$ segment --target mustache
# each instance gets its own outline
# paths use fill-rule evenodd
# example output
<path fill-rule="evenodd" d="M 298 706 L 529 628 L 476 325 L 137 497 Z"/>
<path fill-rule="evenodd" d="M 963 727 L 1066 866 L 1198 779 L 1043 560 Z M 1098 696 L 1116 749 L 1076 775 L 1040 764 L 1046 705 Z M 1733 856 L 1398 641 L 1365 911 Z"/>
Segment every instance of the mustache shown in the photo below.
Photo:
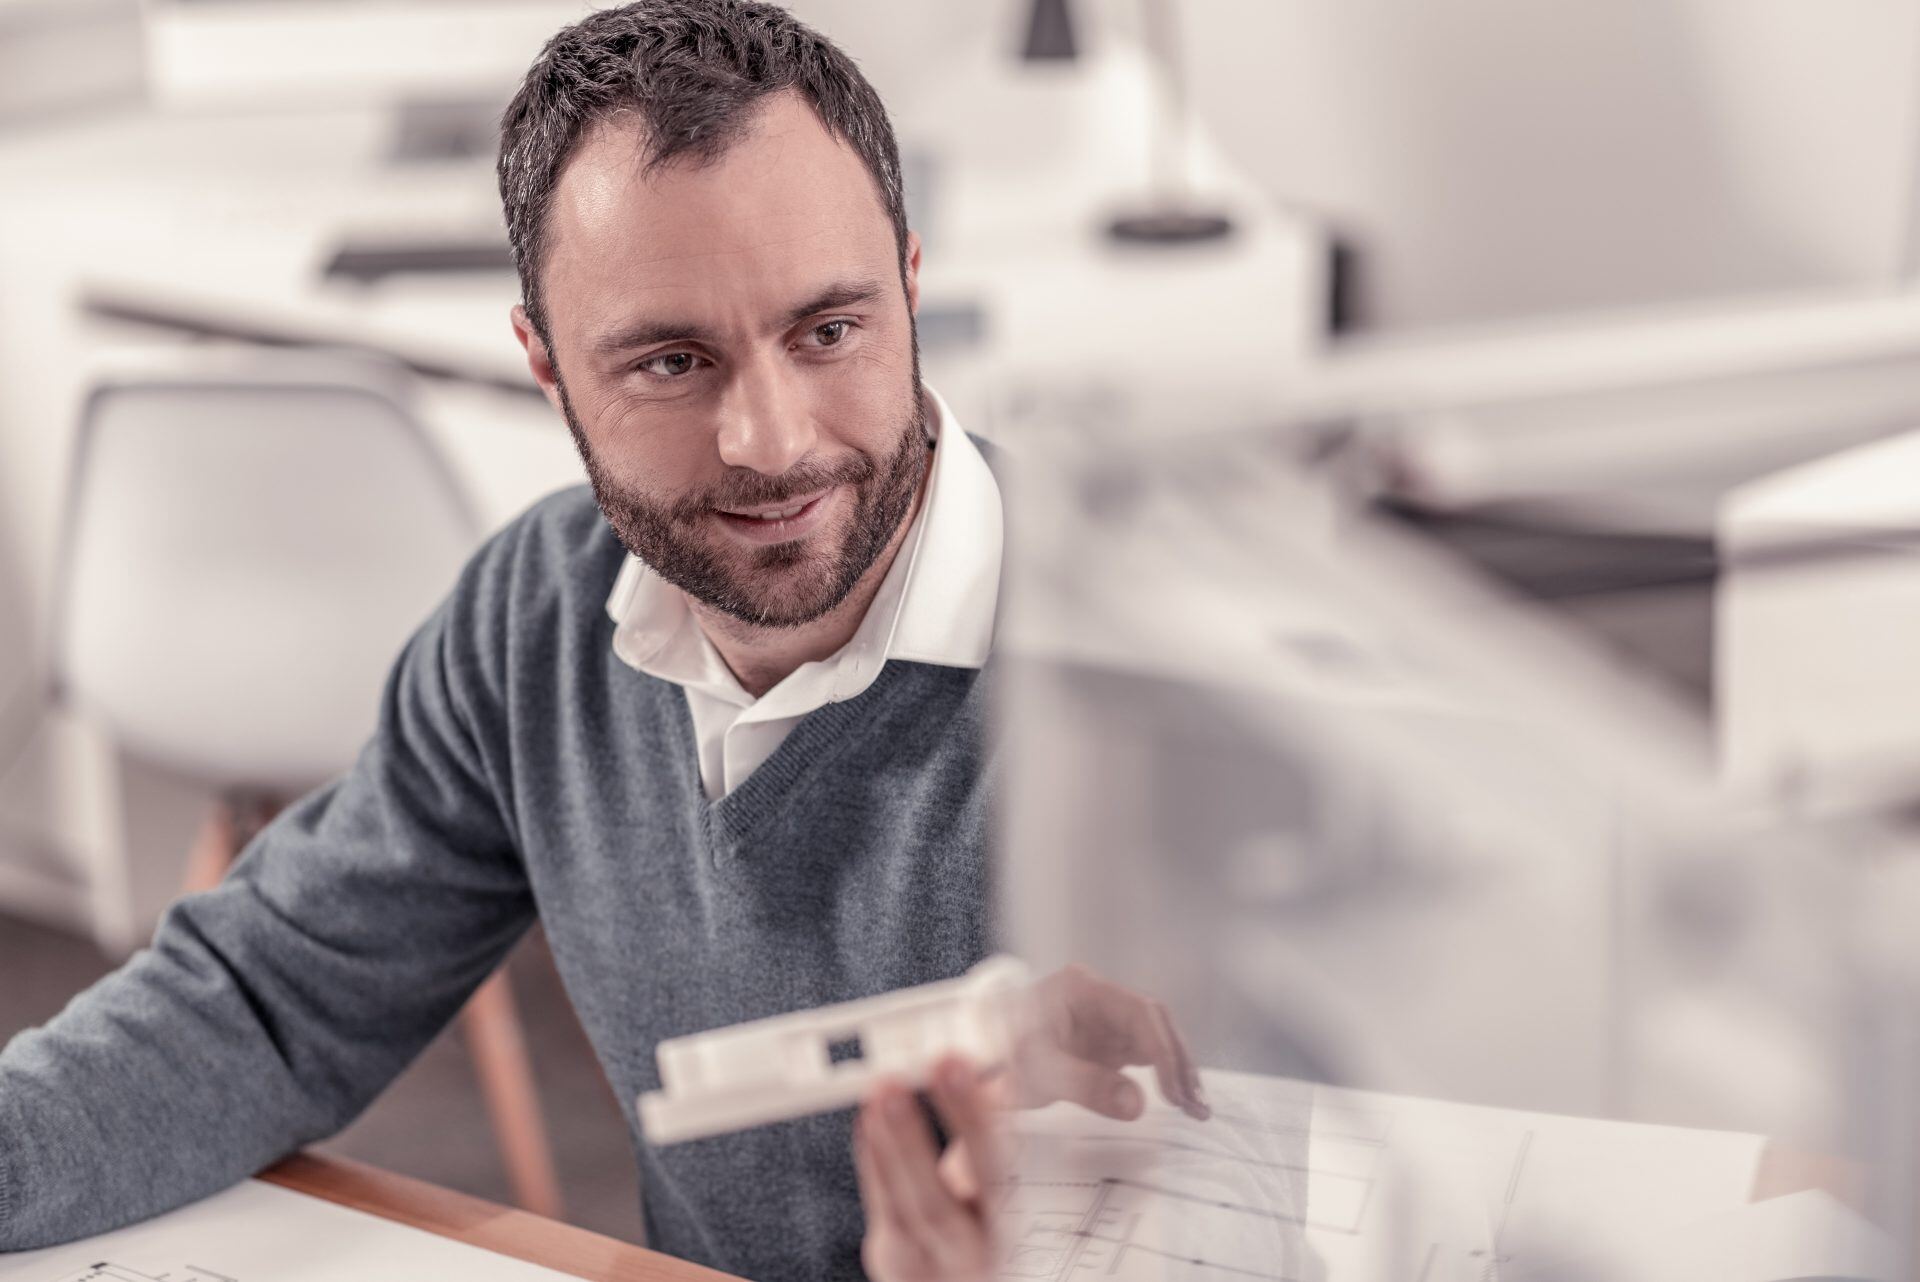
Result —
<path fill-rule="evenodd" d="M 670 519 L 685 524 L 701 520 L 716 508 L 743 508 L 774 505 L 840 485 L 863 485 L 872 479 L 877 469 L 870 459 L 856 454 L 836 463 L 802 461 L 778 476 L 768 476 L 748 468 L 731 468 L 727 477 L 712 489 L 677 501 L 668 512 Z"/>

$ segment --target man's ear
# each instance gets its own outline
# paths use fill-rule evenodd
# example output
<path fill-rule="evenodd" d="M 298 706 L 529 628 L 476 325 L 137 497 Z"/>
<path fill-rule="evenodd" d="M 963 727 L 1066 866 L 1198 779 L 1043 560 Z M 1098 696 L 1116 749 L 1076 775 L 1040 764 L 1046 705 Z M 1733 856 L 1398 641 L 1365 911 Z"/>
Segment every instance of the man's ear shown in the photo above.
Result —
<path fill-rule="evenodd" d="M 510 315 L 513 330 L 526 355 L 529 369 L 535 381 L 556 412 L 564 414 L 558 390 L 558 379 L 548 347 L 537 331 L 523 305 L 517 304 L 512 307 Z"/>
<path fill-rule="evenodd" d="M 905 276 L 906 295 L 911 314 L 917 315 L 919 300 L 918 274 L 921 260 L 921 242 L 916 232 L 908 231 Z"/>

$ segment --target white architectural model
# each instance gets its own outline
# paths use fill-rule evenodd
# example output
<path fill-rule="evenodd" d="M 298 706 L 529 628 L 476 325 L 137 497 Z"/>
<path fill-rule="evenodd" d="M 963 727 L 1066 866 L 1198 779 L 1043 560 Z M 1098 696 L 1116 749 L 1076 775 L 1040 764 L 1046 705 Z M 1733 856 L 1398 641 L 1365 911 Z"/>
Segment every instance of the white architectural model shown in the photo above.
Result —
<path fill-rule="evenodd" d="M 944 1054 L 959 1053 L 981 1068 L 1005 1061 L 1012 1050 L 1016 999 L 1025 991 L 1028 969 L 1014 957 L 996 956 L 980 963 L 959 978 L 846 1003 L 769 1018 L 661 1042 L 655 1051 L 662 1089 L 639 1096 L 639 1116 L 646 1136 L 655 1145 L 666 1145 L 850 1106 L 878 1079 L 889 1076 L 916 1088 L 924 1085 L 931 1068 Z"/>

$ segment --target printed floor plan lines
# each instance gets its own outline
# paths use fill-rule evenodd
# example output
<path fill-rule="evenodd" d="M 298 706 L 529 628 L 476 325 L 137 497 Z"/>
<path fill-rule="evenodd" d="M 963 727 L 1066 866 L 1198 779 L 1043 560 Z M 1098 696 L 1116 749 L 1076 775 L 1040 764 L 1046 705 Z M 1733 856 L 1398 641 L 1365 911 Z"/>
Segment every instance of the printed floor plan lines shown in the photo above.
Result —
<path fill-rule="evenodd" d="M 1304 1212 L 1257 1211 L 1293 1224 L 1306 1224 L 1336 1232 L 1356 1233 L 1374 1182 L 1371 1169 L 1359 1174 L 1310 1165 L 1304 1155 L 1297 1161 L 1270 1160 L 1162 1138 L 1150 1140 L 1116 1135 L 1090 1135 L 1078 1142 L 1090 1145 L 1150 1145 L 1157 1151 L 1199 1154 L 1215 1161 L 1299 1177 L 1297 1183 L 1312 1194 Z M 1257 1210 L 1201 1193 L 1188 1193 L 1136 1180 L 1113 1177 L 1110 1182 L 1132 1185 L 1166 1196 L 1228 1209 Z"/>
<path fill-rule="evenodd" d="M 1153 1095 L 1144 1115 L 1120 1122 L 1063 1104 L 1015 1115 L 1009 1125 L 1008 1180 L 996 1190 L 998 1222 L 1008 1248 L 1001 1273 L 1030 1282 L 1503 1282 L 1515 1276 L 1577 1276 L 1610 1282 L 1647 1276 L 1646 1244 L 1745 1206 L 1762 1146 L 1760 1138 L 1375 1092 L 1208 1069 L 1202 1074 L 1213 1116 L 1195 1121 Z M 1624 1241 L 1622 1224 L 1641 1236 Z"/>
<path fill-rule="evenodd" d="M 1237 1277 L 1272 1282 L 1298 1282 L 1294 1274 L 1274 1270 L 1277 1257 L 1270 1249 L 1293 1228 L 1266 1208 L 1214 1201 L 1194 1195 L 1115 1177 L 1090 1181 L 1013 1182 L 1006 1191 L 1000 1215 L 1022 1227 L 1002 1268 L 1002 1277 L 1054 1282 L 1123 1275 L 1132 1255 L 1177 1266 L 1194 1278 Z M 1191 1212 L 1202 1207 L 1269 1222 L 1248 1232 L 1191 1233 Z"/>
<path fill-rule="evenodd" d="M 52 1282 L 240 1282 L 228 1275 L 191 1265 L 160 1273 L 148 1273 L 103 1260 L 84 1269 L 49 1281 Z"/>

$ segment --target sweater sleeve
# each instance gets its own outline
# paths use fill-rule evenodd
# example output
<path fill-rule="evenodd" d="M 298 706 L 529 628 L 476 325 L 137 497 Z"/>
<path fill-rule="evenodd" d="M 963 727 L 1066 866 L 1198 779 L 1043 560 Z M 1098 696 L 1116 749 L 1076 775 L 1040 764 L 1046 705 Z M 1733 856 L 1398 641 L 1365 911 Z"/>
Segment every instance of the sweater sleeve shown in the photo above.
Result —
<path fill-rule="evenodd" d="M 506 802 L 507 764 L 488 638 L 505 634 L 504 610 L 488 611 L 482 553 L 451 597 L 410 640 L 386 682 L 376 734 L 347 774 L 288 808 L 260 833 L 219 888 L 180 900 L 165 915 L 150 946 L 76 998 L 47 1025 L 18 1035 L 0 1053 L 0 1252 L 47 1246 L 99 1233 L 211 1194 L 350 1122 L 445 1025 L 528 927 L 533 909 Z"/>

